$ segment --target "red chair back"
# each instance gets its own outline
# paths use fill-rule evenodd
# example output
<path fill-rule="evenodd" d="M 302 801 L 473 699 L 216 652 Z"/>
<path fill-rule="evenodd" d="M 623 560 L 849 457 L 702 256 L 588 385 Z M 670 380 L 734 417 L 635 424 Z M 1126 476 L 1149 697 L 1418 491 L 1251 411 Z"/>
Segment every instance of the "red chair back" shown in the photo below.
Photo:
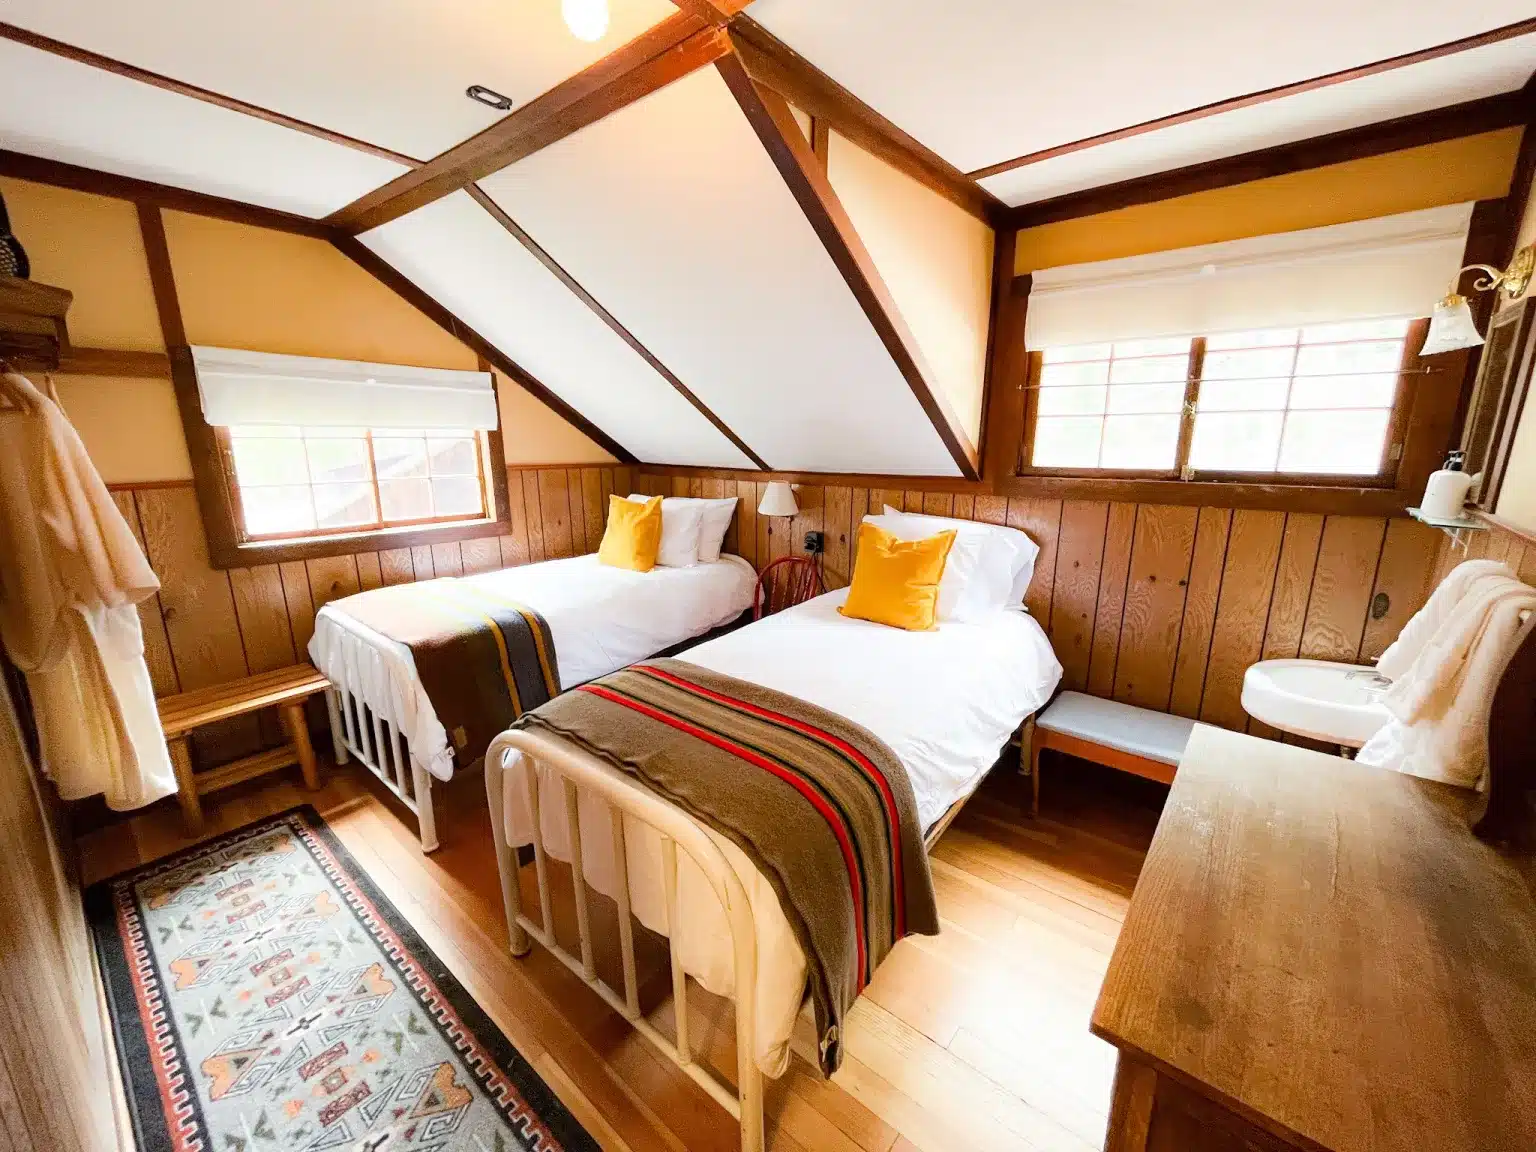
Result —
<path fill-rule="evenodd" d="M 754 600 L 754 620 L 802 603 L 820 594 L 823 590 L 819 566 L 814 558 L 809 556 L 788 556 L 772 562 L 760 574 Z"/>

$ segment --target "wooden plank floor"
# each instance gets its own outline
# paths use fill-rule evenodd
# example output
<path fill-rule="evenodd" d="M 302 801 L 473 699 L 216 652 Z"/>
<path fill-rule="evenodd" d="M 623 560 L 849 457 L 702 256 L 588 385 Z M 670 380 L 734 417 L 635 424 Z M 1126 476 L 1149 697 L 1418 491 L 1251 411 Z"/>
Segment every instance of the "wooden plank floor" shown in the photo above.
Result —
<path fill-rule="evenodd" d="M 1162 788 L 1075 761 L 1047 759 L 1041 819 L 1022 816 L 1023 782 L 1010 772 L 996 771 L 932 853 L 943 933 L 900 943 L 848 1019 L 845 1065 L 829 1084 L 800 1061 L 768 1090 L 769 1145 L 778 1152 L 997 1149 L 1079 1152 L 1101 1148 L 1113 1071 L 1113 1051 L 1087 1033 L 1088 1018 L 1159 812 Z M 729 1116 L 548 953 L 537 947 L 522 961 L 510 957 L 480 775 L 457 779 L 438 799 L 444 847 L 429 857 L 420 853 L 408 816 L 364 771 L 326 766 L 324 788 L 310 794 L 282 775 L 225 792 L 209 807 L 207 835 L 216 835 L 296 804 L 313 803 L 352 855 L 606 1149 L 706 1151 L 736 1148 L 736 1128 Z M 79 841 L 86 884 L 187 846 L 175 805 L 160 804 L 133 819 L 89 832 Z M 690 1018 L 717 1067 L 735 1078 L 731 1008 L 689 985 Z M 671 1032 L 663 941 L 641 934 L 648 1014 Z M 557 922 L 563 940 L 575 931 Z"/>

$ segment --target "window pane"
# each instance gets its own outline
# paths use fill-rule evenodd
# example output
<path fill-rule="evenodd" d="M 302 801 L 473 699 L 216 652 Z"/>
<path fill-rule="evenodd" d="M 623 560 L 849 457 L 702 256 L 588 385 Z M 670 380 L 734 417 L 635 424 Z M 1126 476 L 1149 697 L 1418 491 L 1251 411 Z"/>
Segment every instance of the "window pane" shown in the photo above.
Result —
<path fill-rule="evenodd" d="M 311 482 L 324 483 L 365 481 L 369 479 L 367 442 L 361 439 L 307 438 L 305 444 L 308 456 Z"/>
<path fill-rule="evenodd" d="M 1273 471 L 1278 450 L 1283 414 L 1278 412 L 1257 413 L 1202 413 L 1196 417 L 1189 462 L 1196 469 L 1215 471 Z"/>
<path fill-rule="evenodd" d="M 1302 330 L 1301 339 L 1302 343 L 1332 342 L 1405 337 L 1411 320 L 1406 319 L 1390 319 L 1386 320 L 1358 321 L 1306 327 Z"/>
<path fill-rule="evenodd" d="M 1188 358 L 1187 354 L 1176 356 L 1148 357 L 1138 359 L 1122 360 L 1118 359 L 1111 364 L 1110 379 L 1112 384 L 1175 381 L 1184 381 L 1188 373 Z"/>
<path fill-rule="evenodd" d="M 1274 347 L 1295 345 L 1298 333 L 1296 329 L 1272 329 L 1240 331 L 1211 336 L 1207 337 L 1207 352 L 1220 350 Z"/>
<path fill-rule="evenodd" d="M 1113 346 L 1115 358 L 1143 357 L 1177 353 L 1187 357 L 1191 341 L 1186 337 L 1172 337 L 1116 342 Z"/>
<path fill-rule="evenodd" d="M 1107 388 L 1102 386 L 1041 389 L 1038 393 L 1038 411 L 1041 416 L 1102 414 L 1105 410 Z"/>
<path fill-rule="evenodd" d="M 397 438 L 392 436 L 387 438 L 376 437 L 373 442 L 375 463 L 380 479 L 427 476 L 427 446 L 424 438 Z"/>
<path fill-rule="evenodd" d="M 1372 475 L 1379 471 L 1390 413 L 1383 410 L 1359 412 L 1292 412 L 1287 419 L 1279 461 L 1280 469 L 1285 472 Z"/>
<path fill-rule="evenodd" d="M 388 520 L 416 520 L 429 518 L 433 515 L 429 481 L 422 479 L 388 480 L 380 478 L 379 489 L 383 519 Z"/>
<path fill-rule="evenodd" d="M 444 477 L 431 480 L 436 516 L 477 514 L 482 510 L 479 481 L 472 477 Z"/>
<path fill-rule="evenodd" d="M 1037 420 L 1031 464 L 1043 467 L 1096 467 L 1102 428 L 1102 418 L 1095 417 L 1043 417 Z"/>
<path fill-rule="evenodd" d="M 1200 413 L 1225 411 L 1283 409 L 1286 405 L 1290 380 L 1282 378 L 1262 380 L 1206 380 L 1202 382 L 1197 406 Z"/>
<path fill-rule="evenodd" d="M 430 439 L 428 443 L 431 473 L 435 476 L 451 475 L 468 476 L 478 476 L 478 464 L 475 443 L 472 439 L 458 438 L 454 439 Z"/>
<path fill-rule="evenodd" d="M 1109 365 L 1106 360 L 1080 363 L 1053 365 L 1043 365 L 1040 374 L 1041 389 L 1058 387 L 1103 384 L 1108 378 Z"/>
<path fill-rule="evenodd" d="M 1202 369 L 1202 379 L 1250 379 L 1291 375 L 1295 352 L 1292 346 L 1274 349 L 1255 349 L 1239 351 L 1207 352 Z"/>
<path fill-rule="evenodd" d="M 309 487 L 300 485 L 242 488 L 240 493 L 246 532 L 253 536 L 309 531 L 316 527 Z"/>
<path fill-rule="evenodd" d="M 1044 350 L 1042 354 L 1043 362 L 1049 364 L 1089 360 L 1107 360 L 1111 353 L 1111 346 L 1107 344 L 1070 346 Z"/>
<path fill-rule="evenodd" d="M 296 482 L 303 483 L 308 479 L 304 442 L 298 439 L 248 438 L 243 435 L 231 438 L 237 481 L 242 489 L 249 485 L 273 485 Z"/>
<path fill-rule="evenodd" d="M 1175 383 L 1113 386 L 1109 388 L 1108 410 L 1112 413 L 1126 414 L 1145 413 L 1179 413 L 1182 409 L 1186 386 L 1183 380 Z"/>
<path fill-rule="evenodd" d="M 1138 415 L 1134 416 L 1111 416 L 1105 422 L 1104 439 L 1100 465 L 1107 468 L 1168 470 L 1174 467 L 1181 418 L 1175 415 Z"/>
<path fill-rule="evenodd" d="M 1358 376 L 1298 377 L 1293 384 L 1290 405 L 1292 409 L 1373 408 L 1391 409 L 1397 386 L 1397 375 L 1362 375 Z"/>
<path fill-rule="evenodd" d="M 1402 364 L 1403 341 L 1386 341 L 1310 346 L 1304 346 L 1298 350 L 1296 375 L 1333 375 L 1366 372 L 1397 372 Z"/>
<path fill-rule="evenodd" d="M 368 483 L 353 484 L 317 484 L 313 488 L 317 528 L 335 528 L 372 523 L 377 519 L 374 507 L 372 485 Z"/>

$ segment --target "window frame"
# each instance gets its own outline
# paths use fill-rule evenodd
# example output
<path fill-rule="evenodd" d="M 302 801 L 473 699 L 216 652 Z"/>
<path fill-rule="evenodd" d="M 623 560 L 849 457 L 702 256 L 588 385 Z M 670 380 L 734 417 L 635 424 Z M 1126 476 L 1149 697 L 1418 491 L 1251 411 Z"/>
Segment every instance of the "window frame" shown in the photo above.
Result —
<path fill-rule="evenodd" d="M 233 464 L 227 431 L 207 424 L 203 417 L 194 363 L 189 349 L 183 345 L 170 351 L 171 375 L 193 471 L 193 480 L 205 533 L 211 567 L 222 570 L 512 534 L 507 472 L 501 428 L 484 431 L 476 440 L 481 444 L 482 483 L 489 515 L 406 525 L 318 532 L 274 538 L 245 538 L 238 489 L 233 480 Z M 497 373 L 491 372 L 493 395 L 500 387 Z"/>
<path fill-rule="evenodd" d="M 1190 468 L 1188 462 L 1192 444 L 1207 343 L 1206 335 L 1191 338 L 1183 409 L 1173 468 L 1148 470 L 1039 466 L 1030 463 L 1033 454 L 1043 356 L 1040 350 L 1026 352 L 1022 431 L 1013 474 L 1015 479 L 1037 478 L 1082 481 L 1137 481 L 1176 484 L 1244 485 L 1268 487 L 1396 490 L 1403 464 L 1414 396 L 1408 381 L 1422 377 L 1427 366 L 1418 355 L 1429 321 L 1418 317 L 1408 324 L 1389 418 L 1381 467 L 1374 474 L 1221 471 Z"/>

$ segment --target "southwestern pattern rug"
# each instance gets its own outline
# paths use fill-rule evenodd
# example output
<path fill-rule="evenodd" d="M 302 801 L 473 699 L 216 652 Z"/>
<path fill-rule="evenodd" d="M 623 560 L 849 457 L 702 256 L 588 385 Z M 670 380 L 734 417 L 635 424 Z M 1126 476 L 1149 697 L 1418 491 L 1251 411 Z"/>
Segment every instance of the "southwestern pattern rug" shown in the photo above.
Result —
<path fill-rule="evenodd" d="M 312 807 L 293 810 L 94 886 L 86 894 L 87 911 L 101 964 L 140 1149 L 144 1152 L 305 1152 L 334 1148 L 372 1152 L 543 1152 L 596 1149 L 596 1143 L 347 854 Z"/>

